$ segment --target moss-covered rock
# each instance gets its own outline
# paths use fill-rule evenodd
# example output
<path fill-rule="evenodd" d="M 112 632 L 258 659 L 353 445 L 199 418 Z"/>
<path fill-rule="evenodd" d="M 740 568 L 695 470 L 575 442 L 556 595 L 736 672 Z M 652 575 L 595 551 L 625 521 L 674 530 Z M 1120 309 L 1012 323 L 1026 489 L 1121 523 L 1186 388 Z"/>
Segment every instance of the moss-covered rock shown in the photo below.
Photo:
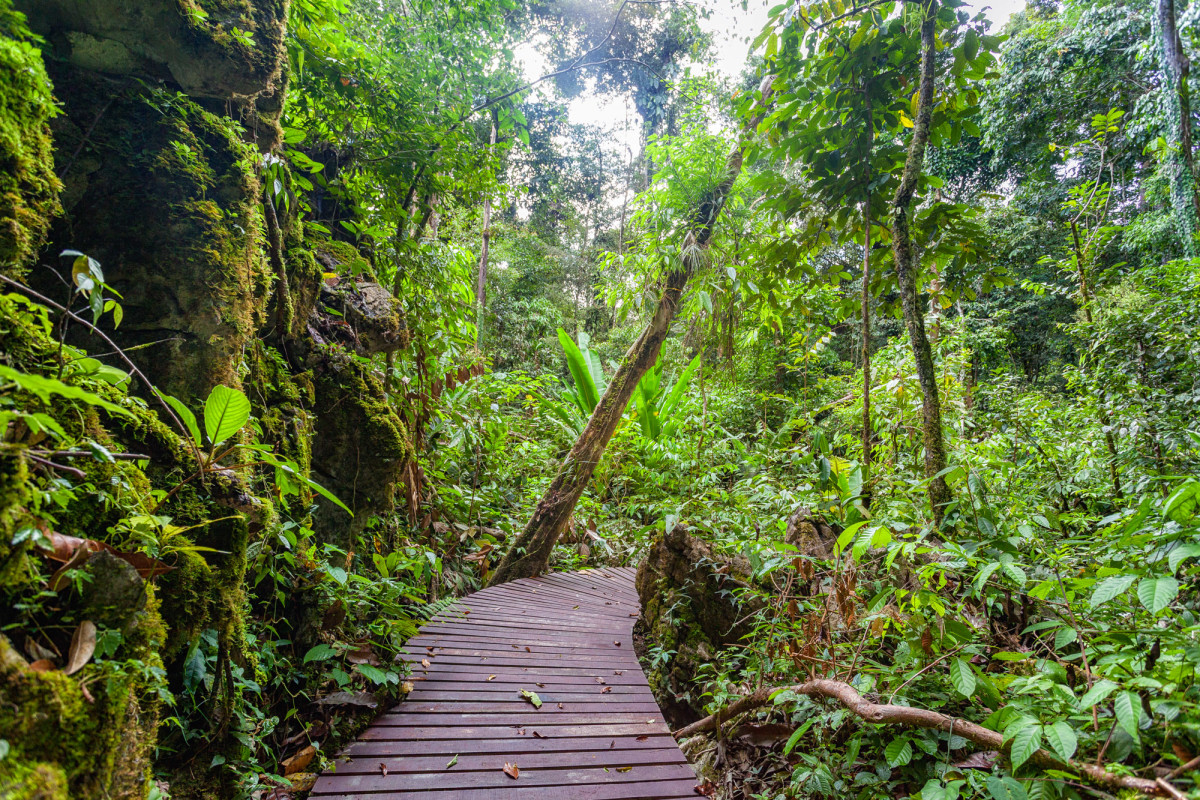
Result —
<path fill-rule="evenodd" d="M 0 36 L 0 272 L 21 278 L 43 243 L 52 218 L 59 212 L 58 193 L 61 187 L 53 169 L 52 143 L 48 123 L 55 112 L 50 81 L 43 66 L 41 53 L 30 44 Z M 8 5 L 6 0 L 0 0 L 0 6 Z"/>
<path fill-rule="evenodd" d="M 238 385 L 242 352 L 263 321 L 269 278 L 262 246 L 256 152 L 242 141 L 240 125 L 206 111 L 185 97 L 132 85 L 115 91 L 110 83 L 69 67 L 54 76 L 67 113 L 54 123 L 57 154 L 63 159 L 65 219 L 52 230 L 54 246 L 82 250 L 101 262 L 108 282 L 123 295 L 124 320 L 116 335 L 122 346 L 155 343 L 141 351 L 145 372 L 158 387 L 185 400 L 205 397 L 215 384 Z M 104 346 L 81 336 L 80 343 L 91 350 Z M 46 290 L 58 281 L 46 275 Z M 71 161 L 66 155 L 79 149 L 79 157 Z"/>
<path fill-rule="evenodd" d="M 646 670 L 649 683 L 666 715 L 676 725 L 697 720 L 704 708 L 691 684 L 701 665 L 712 661 L 720 649 L 737 642 L 750 633 L 748 617 L 759 605 L 752 591 L 750 564 L 742 557 L 726 557 L 715 552 L 711 545 L 689 534 L 685 525 L 680 524 L 654 541 L 638 568 L 636 586 L 642 606 L 641 620 L 647 644 L 675 654 L 664 663 L 659 663 Z"/>
<path fill-rule="evenodd" d="M 121 0 L 17 0 L 16 7 L 28 15 L 32 28 L 55 43 L 56 54 L 85 69 L 110 74 L 131 74 L 172 81 L 193 96 L 223 100 L 252 97 L 269 92 L 278 80 L 286 52 L 284 38 L 289 3 L 285 0 L 142 0 L 132 3 Z"/>
<path fill-rule="evenodd" d="M 352 535 L 363 529 L 371 514 L 391 509 L 395 490 L 405 466 L 412 455 L 412 448 L 405 425 L 389 404 L 381 383 L 368 364 L 340 346 L 317 347 L 314 357 L 317 426 L 312 452 L 312 477 L 332 491 L 356 513 L 354 519 L 328 501 L 321 502 L 314 527 L 324 539 L 344 547 L 350 543 Z"/>

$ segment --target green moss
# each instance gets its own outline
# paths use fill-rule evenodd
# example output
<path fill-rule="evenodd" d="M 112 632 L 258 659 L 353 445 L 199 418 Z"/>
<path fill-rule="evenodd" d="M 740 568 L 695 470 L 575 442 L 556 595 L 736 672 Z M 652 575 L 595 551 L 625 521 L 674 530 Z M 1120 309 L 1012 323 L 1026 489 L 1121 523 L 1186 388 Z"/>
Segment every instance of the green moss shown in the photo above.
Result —
<path fill-rule="evenodd" d="M 314 246 L 318 260 L 329 270 L 340 274 L 353 276 L 366 275 L 372 280 L 376 279 L 371 263 L 353 246 L 346 242 L 334 240 L 319 240 Z"/>
<path fill-rule="evenodd" d="M 356 512 L 353 520 L 331 504 L 323 502 L 319 509 L 316 528 L 329 540 L 344 546 L 349 544 L 349 538 L 365 524 L 370 514 L 390 509 L 403 470 L 413 452 L 406 428 L 389 403 L 379 380 L 369 366 L 340 347 L 333 346 L 323 349 L 324 360 L 316 372 L 317 435 L 313 448 L 313 477 L 327 487 Z"/>
<path fill-rule="evenodd" d="M 70 800 L 65 772 L 58 765 L 41 762 L 19 762 L 14 759 L 0 761 L 0 796 L 6 800 Z"/>
<path fill-rule="evenodd" d="M 61 185 L 53 171 L 52 145 L 48 122 L 55 112 L 49 79 L 46 74 L 39 51 L 29 44 L 0 36 L 0 272 L 22 277 L 43 244 L 52 218 L 59 212 L 58 195 Z"/>
<path fill-rule="evenodd" d="M 311 469 L 311 447 L 315 418 L 310 412 L 315 398 L 311 372 L 292 374 L 280 351 L 258 340 L 247 351 L 248 373 L 244 381 L 247 394 L 250 398 L 260 427 L 259 441 L 275 447 L 277 453 L 296 463 L 305 475 Z"/>
<path fill-rule="evenodd" d="M 158 696 L 137 671 L 115 671 L 98 664 L 91 664 L 75 677 L 58 671 L 38 672 L 26 668 L 5 637 L 0 637 L 0 736 L 10 742 L 10 754 L 1 764 L 9 776 L 38 774 L 65 775 L 72 797 L 142 798 L 150 776 L 149 763 L 158 716 Z"/>

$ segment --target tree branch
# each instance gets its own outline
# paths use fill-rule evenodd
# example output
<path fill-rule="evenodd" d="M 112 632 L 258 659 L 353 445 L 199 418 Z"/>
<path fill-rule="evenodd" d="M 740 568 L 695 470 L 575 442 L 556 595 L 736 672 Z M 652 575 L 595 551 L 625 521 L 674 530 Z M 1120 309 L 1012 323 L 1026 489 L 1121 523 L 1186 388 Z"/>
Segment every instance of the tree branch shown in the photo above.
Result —
<path fill-rule="evenodd" d="M 1007 752 L 1009 745 L 1005 743 L 1002 734 L 967 720 L 924 709 L 897 705 L 871 703 L 846 682 L 824 679 L 814 679 L 801 684 L 785 687 L 765 687 L 741 698 L 720 711 L 681 729 L 674 734 L 676 739 L 714 730 L 733 716 L 769 704 L 777 691 L 786 690 L 809 697 L 835 700 L 852 713 L 865 721 L 875 724 L 939 730 L 960 736 L 983 749 Z M 1098 765 L 1063 759 L 1044 749 L 1039 749 L 1028 759 L 1039 767 L 1069 771 L 1077 774 L 1086 782 L 1113 790 L 1130 790 L 1152 796 L 1173 797 L 1177 791 L 1165 782 L 1115 774 Z"/>

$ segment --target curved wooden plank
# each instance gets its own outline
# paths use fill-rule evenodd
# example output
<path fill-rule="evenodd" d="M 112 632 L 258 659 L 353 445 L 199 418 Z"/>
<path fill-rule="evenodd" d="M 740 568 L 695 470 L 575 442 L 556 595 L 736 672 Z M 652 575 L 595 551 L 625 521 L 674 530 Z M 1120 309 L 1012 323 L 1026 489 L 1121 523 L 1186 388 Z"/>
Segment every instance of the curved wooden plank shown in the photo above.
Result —
<path fill-rule="evenodd" d="M 322 775 L 311 792 L 312 798 L 437 800 L 516 799 L 659 800 L 694 797 L 695 775 L 669 733 L 632 649 L 632 631 L 639 609 L 631 567 L 549 575 L 488 588 L 439 613 L 409 641 L 402 660 L 410 666 L 416 687 L 404 702 L 380 716 L 339 758 L 335 769 Z M 520 690 L 536 692 L 542 702 L 540 710 L 521 697 Z M 516 780 L 503 771 L 506 763 L 520 768 Z"/>

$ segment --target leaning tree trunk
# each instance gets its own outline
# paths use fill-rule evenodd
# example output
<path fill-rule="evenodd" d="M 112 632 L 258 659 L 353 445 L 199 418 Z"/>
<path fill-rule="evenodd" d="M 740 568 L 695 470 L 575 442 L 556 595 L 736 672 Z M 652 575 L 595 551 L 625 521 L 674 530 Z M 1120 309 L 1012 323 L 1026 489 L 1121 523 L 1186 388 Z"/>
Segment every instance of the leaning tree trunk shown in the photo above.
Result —
<path fill-rule="evenodd" d="M 491 231 L 492 200 L 490 195 L 484 199 L 482 214 L 481 250 L 477 266 L 477 272 L 475 292 L 476 296 L 476 345 L 477 349 L 481 337 L 486 306 L 486 291 Z M 497 133 L 497 124 L 494 117 L 490 135 L 490 151 L 495 149 Z"/>
<path fill-rule="evenodd" d="M 691 228 L 683 243 L 679 267 L 669 272 L 653 317 L 630 348 L 579 438 L 562 464 L 551 484 L 539 502 L 528 524 L 506 553 L 489 581 L 489 586 L 540 574 L 548 567 L 551 553 L 602 456 L 640 379 L 656 363 L 687 284 L 711 239 L 716 221 L 741 170 L 745 143 L 742 139 L 727 156 L 725 179 L 707 194 L 696 210 Z M 761 87 L 763 107 L 769 101 L 771 76 L 767 76 Z M 746 127 L 752 133 L 761 119 L 761 113 Z"/>
<path fill-rule="evenodd" d="M 872 455 L 871 446 L 872 431 L 870 402 L 871 398 L 870 307 L 870 256 L 871 246 L 870 223 L 870 202 L 869 197 L 864 204 L 864 246 L 861 300 L 862 334 L 861 352 L 863 376 L 862 443 L 862 484 L 864 488 L 864 505 L 870 506 L 869 487 Z"/>
<path fill-rule="evenodd" d="M 941 474 L 947 464 L 942 434 L 940 401 L 932 353 L 917 292 L 917 273 L 919 268 L 912 242 L 909 216 L 914 195 L 918 186 L 930 133 L 933 110 L 936 2 L 926 0 L 926 14 L 921 26 L 922 56 L 917 114 L 901 180 L 893 200 L 892 225 L 894 258 L 904 320 L 914 355 L 923 401 L 923 431 L 925 475 L 929 481 L 929 496 L 935 521 L 940 525 L 946 505 L 951 499 L 949 488 Z"/>

